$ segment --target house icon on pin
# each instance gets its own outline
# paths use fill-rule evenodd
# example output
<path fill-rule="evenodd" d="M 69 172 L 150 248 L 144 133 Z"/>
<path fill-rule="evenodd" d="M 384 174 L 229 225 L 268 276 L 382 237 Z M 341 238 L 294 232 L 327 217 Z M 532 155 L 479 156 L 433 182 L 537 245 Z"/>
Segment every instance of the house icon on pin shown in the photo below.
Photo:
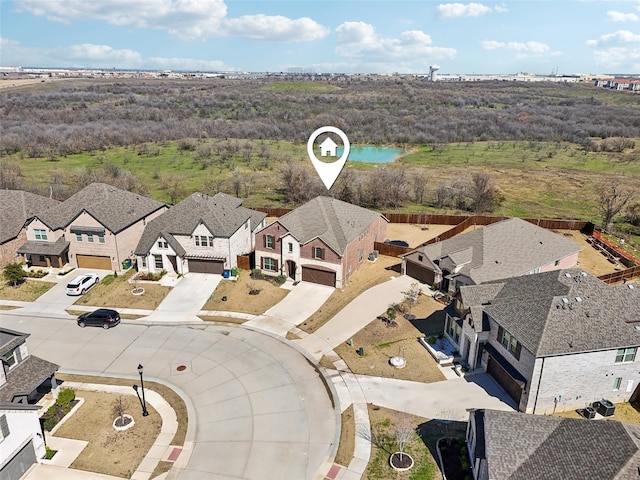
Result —
<path fill-rule="evenodd" d="M 320 145 L 321 156 L 325 156 L 329 155 L 332 156 L 336 156 L 336 151 L 337 145 L 331 138 L 327 137 Z"/>

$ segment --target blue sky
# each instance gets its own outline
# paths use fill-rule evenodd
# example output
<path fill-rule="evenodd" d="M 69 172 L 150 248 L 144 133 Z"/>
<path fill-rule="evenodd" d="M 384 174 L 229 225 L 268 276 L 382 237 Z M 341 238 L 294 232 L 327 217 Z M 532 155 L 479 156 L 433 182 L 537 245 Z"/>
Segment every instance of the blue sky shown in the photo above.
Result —
<path fill-rule="evenodd" d="M 526 72 L 544 74 L 640 73 L 640 0 L 558 0 L 487 2 L 452 2 L 388 0 L 270 0 L 258 1 L 236 0 L 0 0 L 0 65 L 52 67 L 259 71 L 286 71 L 291 68 L 303 68 L 317 72 L 376 73 L 425 73 L 431 65 L 439 65 L 441 73 L 511 73 Z"/>

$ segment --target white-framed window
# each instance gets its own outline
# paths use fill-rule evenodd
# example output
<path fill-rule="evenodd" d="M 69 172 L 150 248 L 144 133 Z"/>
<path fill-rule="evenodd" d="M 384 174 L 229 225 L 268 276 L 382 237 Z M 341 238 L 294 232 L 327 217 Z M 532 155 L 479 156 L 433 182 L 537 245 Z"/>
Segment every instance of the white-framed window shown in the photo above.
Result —
<path fill-rule="evenodd" d="M 288 252 L 291 253 L 293 252 L 293 243 L 289 242 L 288 245 Z"/>
<path fill-rule="evenodd" d="M 10 370 L 16 366 L 19 362 L 19 355 L 18 348 L 14 348 L 12 352 L 5 357 L 7 365 L 8 365 L 9 369 Z"/>
<path fill-rule="evenodd" d="M 195 246 L 200 246 L 200 236 L 196 235 L 194 238 L 195 238 Z"/>
<path fill-rule="evenodd" d="M 82 235 L 83 234 L 79 233 L 74 234 L 76 235 L 76 241 L 78 242 L 82 242 Z"/>
<path fill-rule="evenodd" d="M 273 271 L 277 271 L 277 260 L 268 257 L 264 257 L 263 262 L 263 268 L 266 270 Z"/>
<path fill-rule="evenodd" d="M 9 436 L 10 432 L 6 416 L 7 415 L 4 414 L 0 415 L 0 443 L 1 443 Z"/>
<path fill-rule="evenodd" d="M 319 247 L 314 247 L 313 250 L 313 258 L 320 259 L 324 259 L 324 249 Z"/>
<path fill-rule="evenodd" d="M 105 237 L 103 233 L 99 233 L 100 234 L 97 234 L 99 244 L 100 243 L 105 243 Z"/>
<path fill-rule="evenodd" d="M 622 382 L 622 377 L 616 377 L 614 380 L 613 385 L 613 389 L 611 389 L 615 391 L 619 390 Z"/>
<path fill-rule="evenodd" d="M 265 247 L 271 249 L 275 248 L 274 247 L 274 237 L 271 235 L 265 235 Z"/>
<path fill-rule="evenodd" d="M 521 346 L 515 337 L 501 327 L 499 327 L 498 332 L 498 336 L 497 340 L 501 343 L 503 347 L 511 353 L 516 359 L 520 359 Z"/>
<path fill-rule="evenodd" d="M 142 267 L 145 268 L 147 267 L 147 258 L 148 257 L 144 256 L 142 258 Z"/>
<path fill-rule="evenodd" d="M 154 264 L 156 269 L 163 269 L 163 260 L 162 255 L 154 255 Z"/>
<path fill-rule="evenodd" d="M 213 247 L 214 245 L 214 237 L 209 235 L 208 240 L 209 247 Z"/>
<path fill-rule="evenodd" d="M 207 245 L 207 239 L 208 237 L 203 235 L 202 237 L 201 235 L 201 246 L 206 247 Z"/>
<path fill-rule="evenodd" d="M 168 247 L 168 243 L 167 242 L 163 240 L 159 240 L 158 243 L 158 248 L 165 249 L 169 248 Z"/>
<path fill-rule="evenodd" d="M 89 243 L 93 243 L 94 242 L 93 233 L 87 233 L 87 240 Z"/>
<path fill-rule="evenodd" d="M 35 239 L 38 240 L 47 240 L 47 234 L 46 230 L 42 229 L 34 229 Z"/>
<path fill-rule="evenodd" d="M 617 350 L 616 358 L 614 363 L 622 363 L 631 362 L 635 361 L 637 351 L 637 347 L 631 347 L 627 348 L 622 348 Z"/>

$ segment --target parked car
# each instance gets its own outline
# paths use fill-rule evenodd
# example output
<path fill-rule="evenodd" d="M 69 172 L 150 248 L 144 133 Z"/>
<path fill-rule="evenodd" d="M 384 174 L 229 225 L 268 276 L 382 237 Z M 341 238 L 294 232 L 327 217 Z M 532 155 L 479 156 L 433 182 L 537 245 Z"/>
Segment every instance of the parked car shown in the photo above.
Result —
<path fill-rule="evenodd" d="M 386 244 L 403 247 L 409 247 L 409 245 L 406 241 L 400 240 L 385 240 L 384 243 Z"/>
<path fill-rule="evenodd" d="M 66 295 L 80 295 L 85 293 L 86 291 L 99 282 L 99 278 L 97 274 L 91 273 L 77 276 L 68 283 L 66 287 Z"/>
<path fill-rule="evenodd" d="M 91 326 L 100 326 L 105 329 L 108 329 L 119 324 L 120 322 L 120 316 L 117 311 L 110 309 L 99 309 L 92 312 L 88 312 L 81 315 L 77 318 L 77 323 L 80 327 Z"/>

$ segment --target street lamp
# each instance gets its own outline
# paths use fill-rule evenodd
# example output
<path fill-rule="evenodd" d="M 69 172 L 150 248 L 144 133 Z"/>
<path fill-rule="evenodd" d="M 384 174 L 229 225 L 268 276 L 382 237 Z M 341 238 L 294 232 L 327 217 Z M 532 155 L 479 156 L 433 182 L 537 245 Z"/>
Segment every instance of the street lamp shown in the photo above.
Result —
<path fill-rule="evenodd" d="M 140 376 L 141 384 L 142 396 L 142 400 L 141 404 L 142 408 L 142 415 L 144 416 L 148 416 L 149 414 L 146 407 L 146 403 L 144 387 L 143 376 L 143 367 L 140 363 L 137 368 L 138 372 Z M 136 391 L 137 394 L 137 388 L 133 387 Z"/>

